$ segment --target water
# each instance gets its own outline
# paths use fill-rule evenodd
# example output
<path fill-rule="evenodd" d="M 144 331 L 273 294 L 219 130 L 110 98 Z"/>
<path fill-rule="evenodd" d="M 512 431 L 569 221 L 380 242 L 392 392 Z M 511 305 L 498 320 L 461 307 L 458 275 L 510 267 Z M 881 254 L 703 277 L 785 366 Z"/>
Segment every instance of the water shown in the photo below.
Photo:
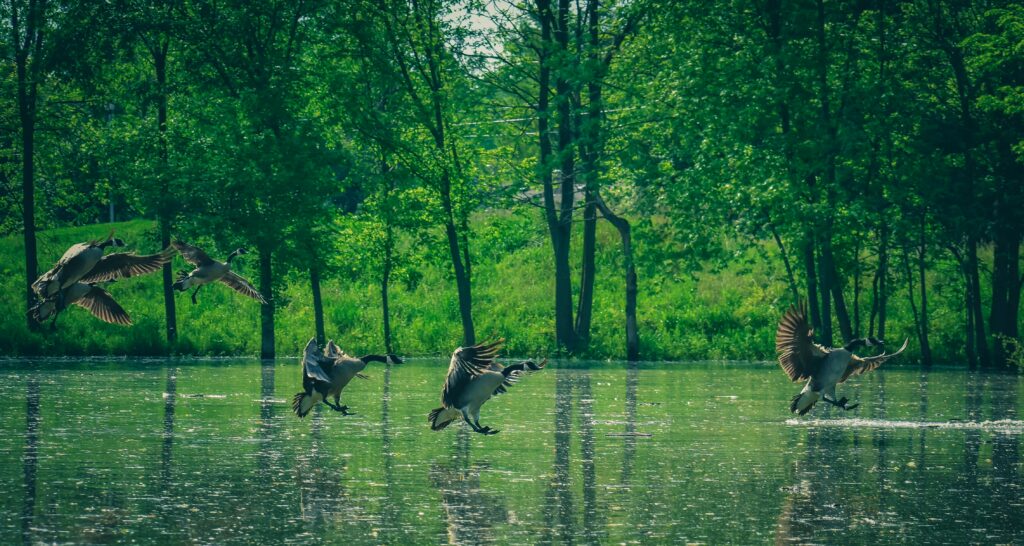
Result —
<path fill-rule="evenodd" d="M 442 432 L 430 432 L 425 413 L 437 405 L 446 362 L 421 360 L 390 368 L 370 366 L 370 380 L 352 383 L 342 400 L 358 415 L 346 417 L 323 408 L 300 422 L 286 404 L 299 387 L 298 362 L 254 362 L 7 362 L 0 367 L 0 543 L 388 543 L 822 543 L 1024 543 L 1024 471 L 1021 460 L 1021 377 L 957 370 L 921 371 L 891 368 L 853 380 L 839 392 L 863 405 L 849 414 L 823 406 L 796 420 L 786 410 L 796 387 L 770 364 L 599 365 L 552 368 L 528 377 L 484 407 L 480 422 L 502 430 L 495 436 L 472 435 L 459 423 Z"/>

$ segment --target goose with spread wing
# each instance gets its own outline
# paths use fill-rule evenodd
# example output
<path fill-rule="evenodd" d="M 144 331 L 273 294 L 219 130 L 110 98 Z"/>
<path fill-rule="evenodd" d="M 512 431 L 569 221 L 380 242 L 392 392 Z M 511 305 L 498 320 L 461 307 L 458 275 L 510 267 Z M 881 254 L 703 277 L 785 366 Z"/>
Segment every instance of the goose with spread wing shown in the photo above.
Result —
<path fill-rule="evenodd" d="M 113 298 L 105 289 L 97 285 L 83 282 L 77 282 L 62 290 L 60 296 L 46 299 L 40 302 L 30 310 L 32 317 L 40 323 L 52 317 L 51 329 L 56 329 L 56 321 L 59 314 L 72 304 L 79 306 L 87 310 L 95 317 L 105 322 L 127 326 L 132 324 L 130 316 Z"/>
<path fill-rule="evenodd" d="M 460 347 L 453 353 L 441 398 L 442 406 L 431 411 L 428 416 L 432 430 L 442 430 L 460 416 L 475 432 L 486 434 L 495 434 L 500 431 L 479 425 L 479 414 L 482 405 L 493 396 L 503 394 L 525 374 L 543 369 L 547 360 L 538 365 L 530 360 L 506 366 L 502 366 L 495 361 L 503 340 L 492 341 L 468 347 Z"/>
<path fill-rule="evenodd" d="M 863 346 L 884 346 L 884 342 L 872 337 L 856 339 L 839 348 L 827 347 L 814 341 L 812 329 L 808 321 L 806 303 L 802 302 L 790 307 L 781 319 L 776 332 L 776 348 L 780 365 L 792 382 L 808 380 L 803 390 L 792 399 L 790 410 L 803 416 L 820 400 L 846 410 L 852 410 L 860 404 L 847 405 L 847 397 L 837 401 L 835 388 L 838 383 L 842 383 L 851 377 L 876 369 L 888 360 L 902 353 L 906 348 L 909 340 L 905 341 L 900 349 L 894 353 L 884 353 L 870 357 L 858 357 L 853 351 Z"/>
<path fill-rule="evenodd" d="M 370 362 L 401 364 L 403 360 L 394 354 L 379 355 L 371 354 L 357 358 L 347 355 L 331 340 L 321 352 L 315 338 L 311 338 L 304 349 L 302 365 L 303 391 L 293 395 L 292 408 L 298 417 L 304 418 L 317 403 L 322 402 L 332 409 L 346 415 L 351 415 L 347 407 L 340 404 L 341 391 L 355 378 L 368 379 L 361 373 Z M 333 397 L 333 404 L 327 401 L 329 397 Z"/>
<path fill-rule="evenodd" d="M 219 281 L 239 293 L 255 300 L 263 304 L 267 303 L 265 299 L 248 280 L 231 271 L 231 262 L 237 256 L 247 254 L 245 248 L 238 248 L 229 255 L 225 262 L 220 262 L 212 258 L 199 248 L 181 241 L 173 241 L 172 245 L 182 256 L 187 262 L 196 268 L 190 272 L 181 271 L 177 281 L 173 286 L 174 290 L 183 291 L 196 287 L 191 296 L 192 303 L 197 304 L 196 295 L 203 285 Z"/>
<path fill-rule="evenodd" d="M 41 300 L 62 297 L 62 292 L 78 282 L 91 284 L 151 273 L 156 271 L 171 260 L 174 250 L 169 248 L 155 254 L 140 256 L 133 253 L 115 253 L 104 256 L 104 250 L 108 247 L 125 247 L 124 241 L 114 237 L 112 232 L 105 240 L 95 240 L 72 245 L 63 255 L 52 269 L 42 274 L 32 285 L 33 290 Z"/>

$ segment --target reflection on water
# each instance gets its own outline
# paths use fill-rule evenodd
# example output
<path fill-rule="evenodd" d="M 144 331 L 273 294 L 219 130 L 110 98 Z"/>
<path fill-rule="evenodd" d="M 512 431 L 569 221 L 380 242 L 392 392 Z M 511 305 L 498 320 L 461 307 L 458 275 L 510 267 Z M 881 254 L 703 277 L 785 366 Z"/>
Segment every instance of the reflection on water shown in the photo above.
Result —
<path fill-rule="evenodd" d="M 296 362 L 176 362 L 172 365 L 147 362 L 11 364 L 0 372 L 0 543 L 140 542 L 389 544 L 570 543 L 855 543 L 1018 543 L 1024 538 L 1024 469 L 1021 462 L 1020 376 L 942 370 L 885 370 L 850 383 L 847 395 L 863 404 L 853 413 L 821 408 L 798 420 L 786 412 L 792 388 L 770 366 L 709 364 L 678 366 L 603 365 L 582 370 L 554 366 L 523 381 L 484 408 L 487 421 L 503 431 L 494 437 L 474 434 L 459 422 L 443 432 L 430 432 L 424 414 L 435 405 L 446 362 L 425 361 L 383 367 L 345 392 L 354 406 L 381 409 L 347 417 L 318 408 L 304 421 L 292 416 L 286 401 L 300 388 Z"/>
<path fill-rule="evenodd" d="M 21 516 L 21 526 L 22 542 L 26 544 L 32 544 L 32 529 L 35 516 L 35 510 L 37 490 L 36 482 L 37 472 L 39 432 L 40 424 L 40 413 L 39 408 L 40 396 L 38 379 L 30 378 L 26 383 L 26 414 L 25 443 L 24 452 L 22 456 L 24 485 L 23 506 Z"/>

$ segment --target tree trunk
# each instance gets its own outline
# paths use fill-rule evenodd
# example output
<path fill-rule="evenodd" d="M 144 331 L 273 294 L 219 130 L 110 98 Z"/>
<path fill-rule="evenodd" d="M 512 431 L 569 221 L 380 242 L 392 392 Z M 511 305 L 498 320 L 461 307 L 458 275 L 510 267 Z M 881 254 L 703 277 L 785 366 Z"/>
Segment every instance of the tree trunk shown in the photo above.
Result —
<path fill-rule="evenodd" d="M 919 285 L 921 305 L 921 315 L 920 319 L 921 327 L 920 345 L 922 358 L 922 363 L 929 367 L 932 363 L 932 355 L 930 350 L 929 333 L 928 303 L 926 277 L 926 254 L 925 221 L 923 214 L 922 219 L 920 224 L 918 254 L 918 265 Z"/>
<path fill-rule="evenodd" d="M 168 157 L 167 134 L 167 103 L 166 72 L 167 42 L 163 42 L 159 49 L 152 50 L 158 94 L 158 105 L 157 116 L 159 139 L 160 178 L 161 190 L 158 218 L 161 236 L 161 248 L 168 248 L 171 241 L 172 221 L 173 215 L 170 210 L 172 200 L 169 194 L 169 185 L 167 179 Z M 164 301 L 166 337 L 168 344 L 173 344 L 176 340 L 177 333 L 176 322 L 176 307 L 173 286 L 174 281 L 172 264 L 169 262 L 162 267 L 163 297 Z"/>
<path fill-rule="evenodd" d="M 830 269 L 827 263 L 825 248 L 828 244 L 823 242 L 818 253 L 818 265 L 817 263 L 819 277 L 820 299 L 821 326 L 819 331 L 821 335 L 816 338 L 827 346 L 831 346 L 833 342 L 831 303 L 831 280 L 829 275 Z"/>
<path fill-rule="evenodd" d="M 830 286 L 835 307 L 837 320 L 844 343 L 848 342 L 854 338 L 850 319 L 842 289 L 842 285 L 839 281 L 839 277 L 831 249 L 831 244 L 827 248 L 827 263 L 830 270 Z"/>
<path fill-rule="evenodd" d="M 596 272 L 595 256 L 596 250 L 596 223 L 597 219 L 596 210 L 591 192 L 587 190 L 585 194 L 587 201 L 584 210 L 583 241 L 580 287 L 580 292 L 578 297 L 575 327 L 576 351 L 584 351 L 588 348 L 592 319 L 594 288 L 594 283 Z"/>
<path fill-rule="evenodd" d="M 259 250 L 260 282 L 260 292 L 267 303 L 261 306 L 261 346 L 260 359 L 275 359 L 274 309 L 272 263 L 272 254 L 270 249 L 262 246 Z"/>
<path fill-rule="evenodd" d="M 385 245 L 381 281 L 381 292 L 383 323 L 383 331 L 385 350 L 390 354 L 394 352 L 392 342 L 389 305 L 389 286 L 393 265 L 392 261 L 393 257 L 393 229 L 389 222 L 386 227 Z"/>
<path fill-rule="evenodd" d="M 463 347 L 476 344 L 474 326 L 472 316 L 471 285 L 461 258 L 457 231 L 451 215 L 447 214 L 446 233 L 455 276 L 459 301 L 459 307 L 463 330 Z M 450 199 L 447 206 L 450 212 Z"/>
<path fill-rule="evenodd" d="M 797 304 L 800 300 L 798 287 L 795 279 L 791 263 L 785 246 L 775 226 L 769 218 L 768 226 L 779 249 L 786 271 L 788 284 L 793 297 L 793 304 Z"/>
<path fill-rule="evenodd" d="M 979 362 L 982 367 L 988 367 L 991 363 L 989 356 L 987 337 L 985 333 L 985 328 L 981 302 L 980 278 L 977 251 L 977 240 L 972 236 L 968 238 L 967 263 L 968 289 L 971 295 L 969 312 L 973 315 L 974 339 Z"/>
<path fill-rule="evenodd" d="M 911 267 L 909 257 L 909 249 L 903 248 L 903 262 L 907 283 L 907 287 L 908 301 L 911 309 L 919 345 L 922 351 L 922 364 L 927 366 L 931 363 L 924 358 L 925 350 L 927 343 L 921 318 L 915 303 L 914 294 L 914 277 Z"/>
<path fill-rule="evenodd" d="M 16 68 L 19 117 L 22 135 L 22 200 L 24 249 L 25 253 L 26 309 L 30 309 L 35 304 L 35 296 L 31 286 L 38 276 L 38 266 L 36 232 L 34 212 L 35 203 L 34 180 L 34 137 L 37 115 L 37 91 L 41 72 L 39 68 L 44 26 L 45 0 L 30 4 L 25 16 L 24 37 L 16 4 L 10 4 L 11 36 Z M 26 320 L 30 331 L 37 331 L 39 326 L 27 313 Z"/>
<path fill-rule="evenodd" d="M 625 325 L 627 360 L 636 361 L 640 360 L 638 326 L 636 313 L 638 289 L 637 284 L 637 278 L 631 242 L 631 227 L 629 221 L 614 214 L 607 206 L 599 194 L 595 194 L 595 203 L 600 209 L 604 217 L 619 231 L 622 241 L 625 266 Z"/>
<path fill-rule="evenodd" d="M 315 327 L 315 333 L 317 342 L 321 347 L 326 341 L 320 280 L 319 265 L 314 262 L 309 269 L 310 281 L 312 296 Z"/>
<path fill-rule="evenodd" d="M 572 91 L 567 66 L 555 71 L 558 123 L 558 155 L 560 159 L 560 200 L 556 227 L 557 241 L 555 250 L 556 300 L 556 336 L 560 345 L 570 352 L 576 351 L 576 338 L 573 317 L 571 271 L 569 263 L 572 229 L 572 222 L 575 193 L 575 152 L 573 144 L 573 120 L 571 99 Z M 569 57 L 569 20 L 570 0 L 558 0 L 557 22 L 554 29 L 554 37 L 563 59 Z"/>
<path fill-rule="evenodd" d="M 815 255 L 813 235 L 810 231 L 806 233 L 804 245 L 804 257 L 805 273 L 808 293 L 807 298 L 813 327 L 816 332 L 821 332 L 822 328 L 822 320 L 819 305 L 817 278 L 815 263 Z"/>

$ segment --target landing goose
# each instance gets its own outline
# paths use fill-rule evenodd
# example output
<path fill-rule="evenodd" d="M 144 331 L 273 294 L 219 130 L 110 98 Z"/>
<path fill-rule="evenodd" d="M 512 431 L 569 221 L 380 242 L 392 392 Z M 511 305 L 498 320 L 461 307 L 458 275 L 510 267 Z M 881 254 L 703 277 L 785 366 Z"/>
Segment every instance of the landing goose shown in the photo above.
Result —
<path fill-rule="evenodd" d="M 905 350 L 909 340 L 905 340 L 901 348 L 894 353 L 884 353 L 871 357 L 859 357 L 852 352 L 862 346 L 885 345 L 882 341 L 871 337 L 856 339 L 841 348 L 832 348 L 816 343 L 807 316 L 806 302 L 802 302 L 789 308 L 781 319 L 776 332 L 776 347 L 780 365 L 791 381 L 808 380 L 801 393 L 793 397 L 790 408 L 791 412 L 804 415 L 820 400 L 846 410 L 855 409 L 859 404 L 847 405 L 847 398 L 836 399 L 835 386 L 854 376 L 873 370 Z"/>
<path fill-rule="evenodd" d="M 504 340 L 499 340 L 468 347 L 460 347 L 453 353 L 441 398 L 442 406 L 431 411 L 428 416 L 432 430 L 442 430 L 460 416 L 476 432 L 484 434 L 495 434 L 500 431 L 487 427 L 481 427 L 479 423 L 479 414 L 481 406 L 493 396 L 505 393 L 523 374 L 544 369 L 546 360 L 539 365 L 529 360 L 504 367 L 495 361 L 499 349 Z"/>
<path fill-rule="evenodd" d="M 370 354 L 357 358 L 347 355 L 331 340 L 321 352 L 315 338 L 311 338 L 304 349 L 302 364 L 303 391 L 295 394 L 292 403 L 292 409 L 299 418 L 305 417 L 314 405 L 322 401 L 330 408 L 345 415 L 351 415 L 347 406 L 340 405 L 341 392 L 353 378 L 368 379 L 361 372 L 371 362 L 398 364 L 402 363 L 402 359 L 393 354 L 381 355 Z M 334 401 L 333 405 L 327 401 L 328 397 L 333 397 Z"/>

